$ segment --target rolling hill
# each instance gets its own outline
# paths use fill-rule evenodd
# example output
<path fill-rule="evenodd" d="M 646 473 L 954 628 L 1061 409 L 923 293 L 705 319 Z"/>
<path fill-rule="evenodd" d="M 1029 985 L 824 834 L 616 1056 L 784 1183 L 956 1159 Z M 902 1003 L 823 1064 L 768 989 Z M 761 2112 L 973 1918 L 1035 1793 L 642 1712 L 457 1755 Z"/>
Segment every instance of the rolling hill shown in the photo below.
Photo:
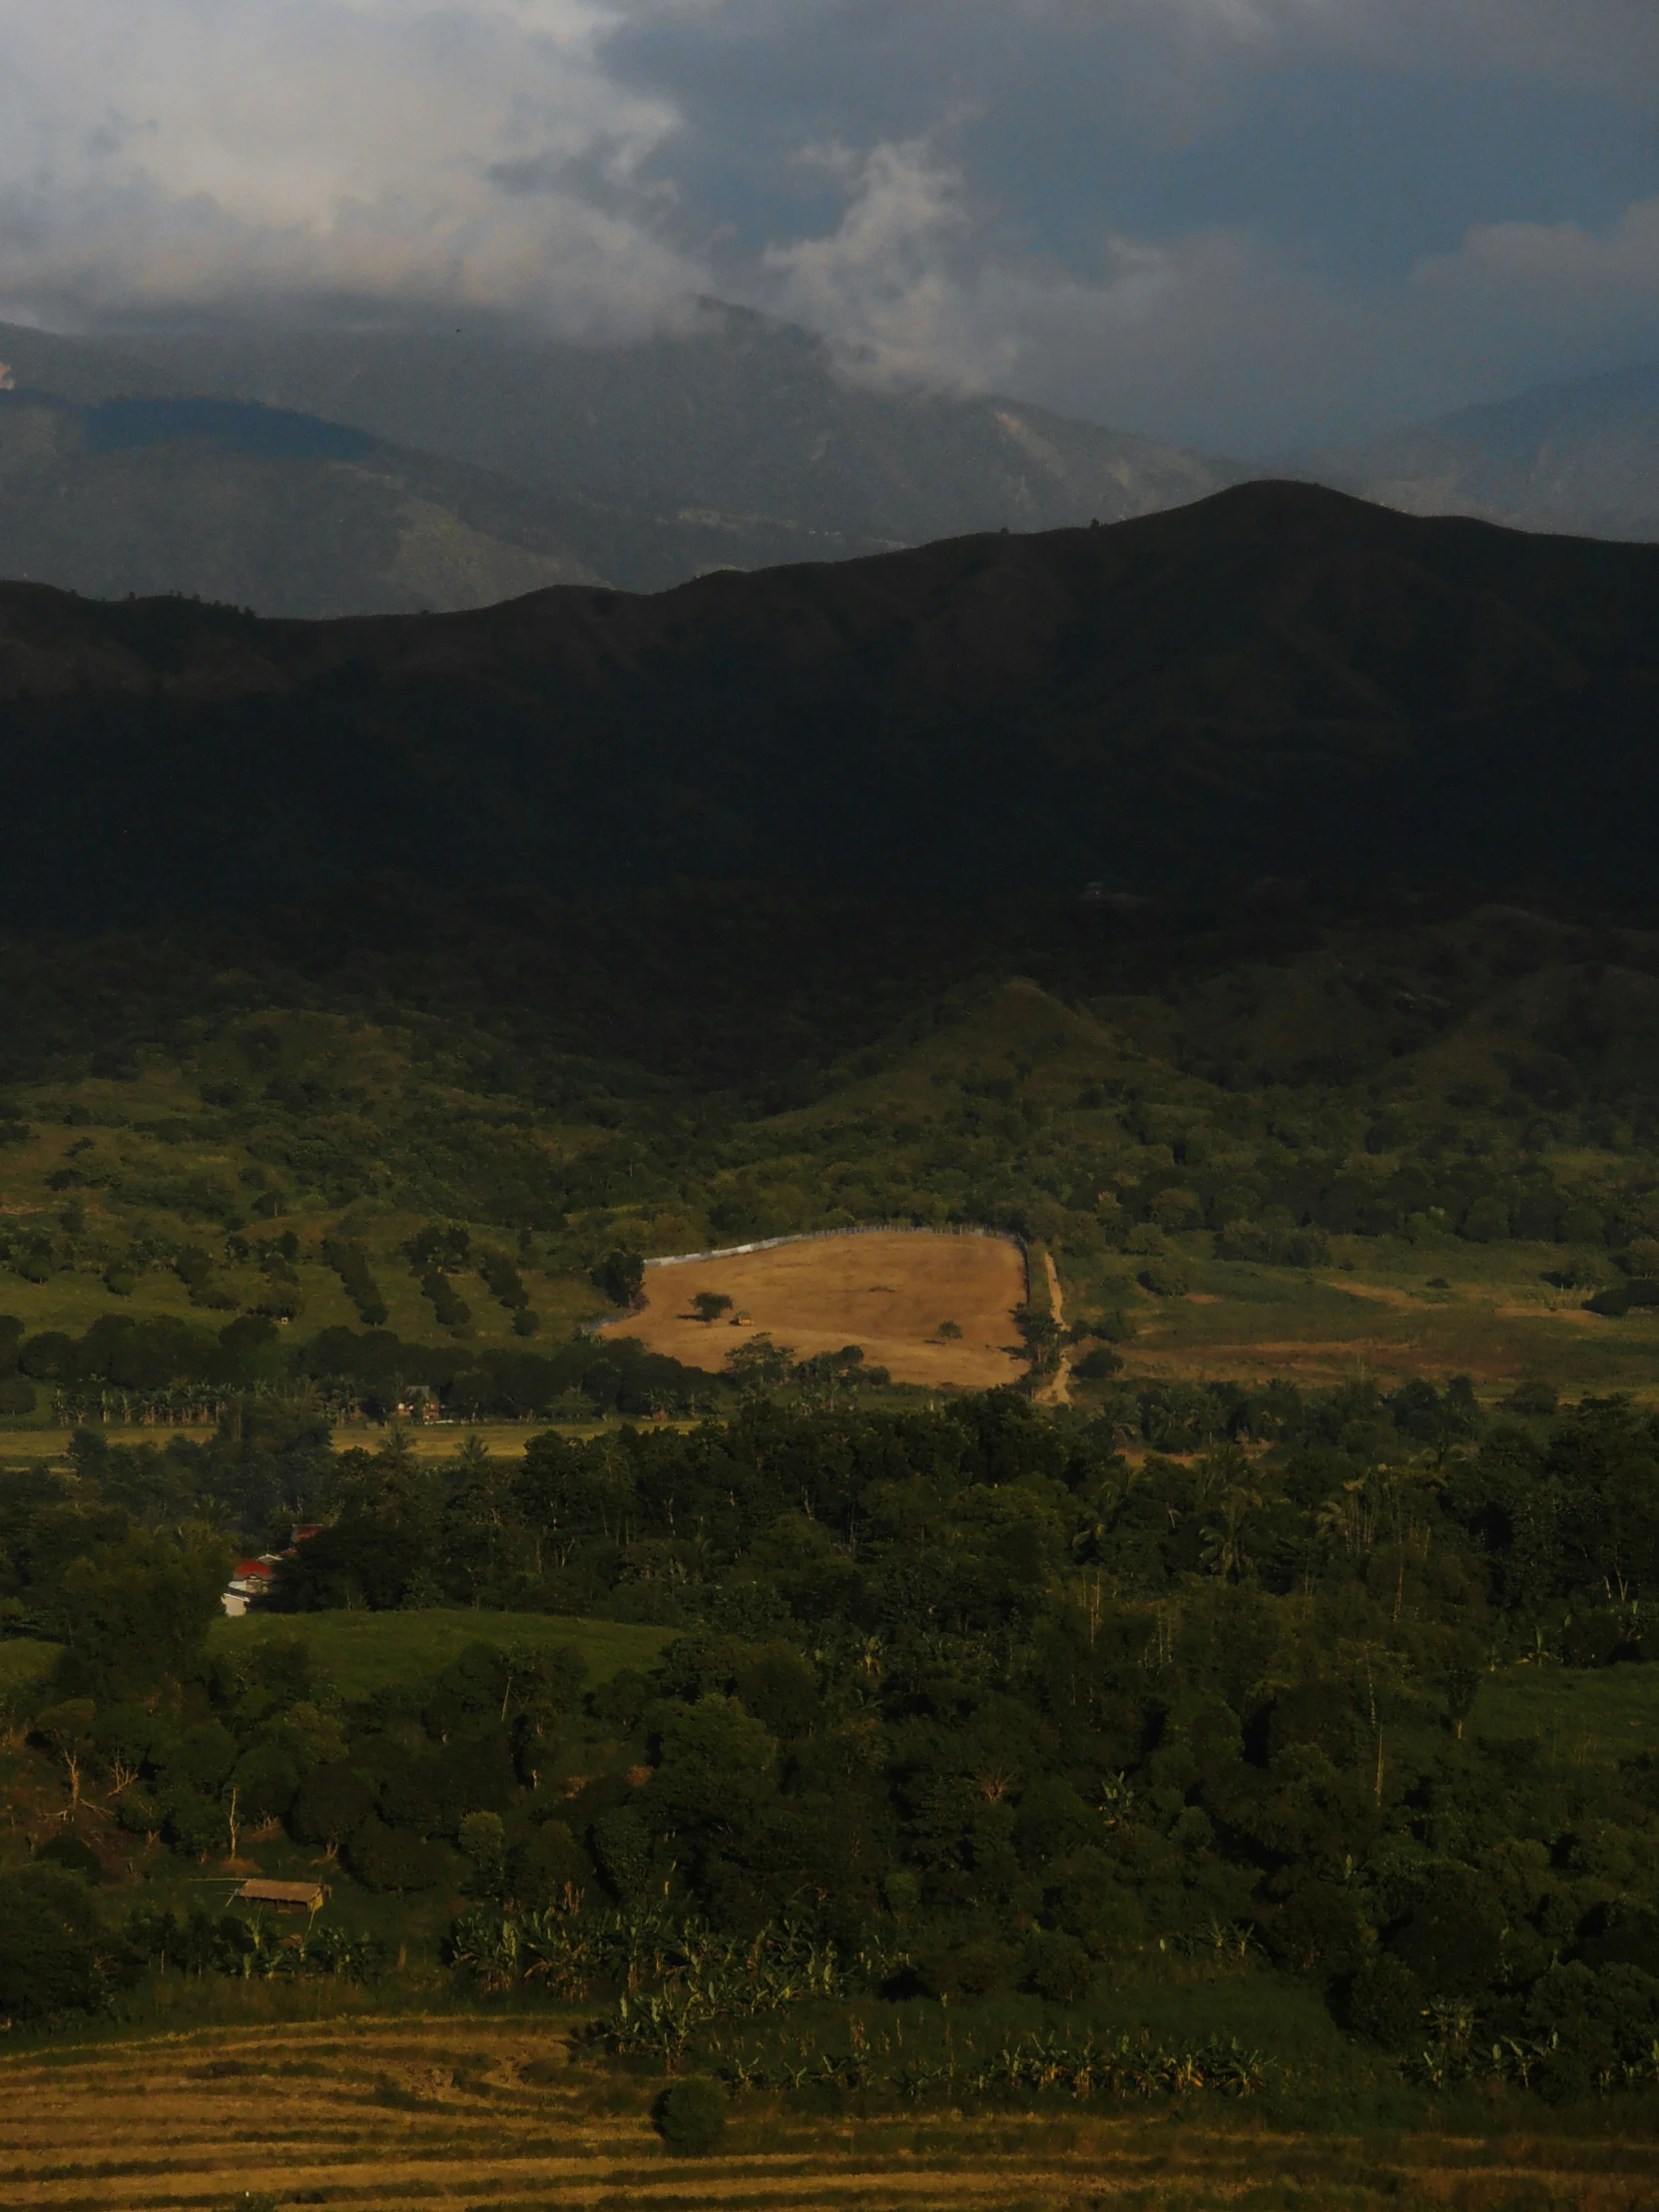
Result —
<path fill-rule="evenodd" d="M 1594 884 L 1605 894 L 1640 890 L 1659 814 L 1651 729 L 1659 666 L 1659 553 L 1404 517 L 1312 486 L 1260 484 L 1108 529 L 970 537 L 864 560 L 708 577 L 651 598 L 567 587 L 471 614 L 298 625 L 174 600 L 109 606 L 21 585 L 0 590 L 0 692 L 13 838 L 3 909 L 11 921 L 244 907 L 333 890 L 389 865 L 457 885 L 519 882 L 576 894 L 685 878 L 769 877 L 836 889 L 978 898 L 997 890 L 1168 892 L 1267 875 L 1348 883 L 1389 875 Z"/>

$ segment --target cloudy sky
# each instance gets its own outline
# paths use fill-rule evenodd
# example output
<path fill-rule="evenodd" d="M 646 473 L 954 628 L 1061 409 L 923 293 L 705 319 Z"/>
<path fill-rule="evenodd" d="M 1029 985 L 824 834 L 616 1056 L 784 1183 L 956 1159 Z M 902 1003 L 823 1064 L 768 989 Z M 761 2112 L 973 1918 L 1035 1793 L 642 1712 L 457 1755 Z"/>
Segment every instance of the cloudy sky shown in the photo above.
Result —
<path fill-rule="evenodd" d="M 602 341 L 675 321 L 699 291 L 745 300 L 821 329 L 853 374 L 1016 392 L 1089 418 L 1253 454 L 1357 435 L 1555 377 L 1659 358 L 1659 14 L 1653 0 L 0 0 L 0 315 L 63 327 L 230 311 L 303 316 L 503 314 Z"/>

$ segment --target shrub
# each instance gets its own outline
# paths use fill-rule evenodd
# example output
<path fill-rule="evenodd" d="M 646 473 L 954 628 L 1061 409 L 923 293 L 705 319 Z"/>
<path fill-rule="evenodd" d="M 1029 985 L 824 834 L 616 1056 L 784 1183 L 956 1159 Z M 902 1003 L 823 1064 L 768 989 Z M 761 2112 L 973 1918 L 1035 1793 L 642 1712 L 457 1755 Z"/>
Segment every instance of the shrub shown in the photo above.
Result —
<path fill-rule="evenodd" d="M 0 1380 L 0 1413 L 16 1416 L 34 1413 L 37 1403 L 37 1393 L 34 1383 L 20 1377 L 13 1376 Z"/>
<path fill-rule="evenodd" d="M 1073 1378 L 1084 1382 L 1108 1380 L 1122 1371 L 1124 1363 L 1121 1357 L 1104 1346 L 1098 1346 L 1072 1364 L 1071 1371 Z"/>
<path fill-rule="evenodd" d="M 64 1831 L 40 1848 L 36 1861 L 50 1863 L 82 1876 L 95 1883 L 102 1883 L 104 1876 L 103 1864 L 93 1849 L 77 1836 Z"/>
<path fill-rule="evenodd" d="M 556 1819 L 546 1822 L 513 1855 L 511 1866 L 511 1892 L 522 1904 L 533 1908 L 561 1900 L 567 1886 L 581 1890 L 591 1882 L 593 1869 L 567 1823 Z"/>
<path fill-rule="evenodd" d="M 686 2155 L 703 2155 L 713 2150 L 723 2136 L 728 2114 L 728 2099 L 722 2085 L 706 2076 L 692 2076 L 668 2086 L 656 2100 L 653 2115 L 659 2133 L 670 2148 Z"/>
<path fill-rule="evenodd" d="M 1095 1964 L 1084 1946 L 1075 1936 L 1056 1931 L 1036 1931 L 1027 1939 L 1024 1955 L 1024 1978 L 1037 1993 L 1052 2002 L 1069 2005 L 1080 2001 L 1091 1992 L 1096 1976 Z"/>
<path fill-rule="evenodd" d="M 1350 1984 L 1347 2005 L 1348 2022 L 1358 2032 L 1390 2051 L 1406 2050 L 1422 2038 L 1426 1994 L 1416 1977 L 1399 1959 L 1384 1954 L 1363 1966 Z"/>

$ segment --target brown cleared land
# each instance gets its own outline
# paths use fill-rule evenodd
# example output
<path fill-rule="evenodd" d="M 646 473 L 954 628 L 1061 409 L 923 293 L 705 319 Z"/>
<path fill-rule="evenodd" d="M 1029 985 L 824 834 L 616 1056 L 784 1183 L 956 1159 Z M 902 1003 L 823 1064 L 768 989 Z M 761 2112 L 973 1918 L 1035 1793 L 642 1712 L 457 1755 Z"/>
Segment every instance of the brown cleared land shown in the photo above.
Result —
<path fill-rule="evenodd" d="M 657 2139 L 647 2116 L 658 2082 L 579 2062 L 567 2022 L 545 2016 L 379 2018 L 365 2011 L 307 2022 L 269 2017 L 262 2024 L 0 2055 L 0 2200 L 10 2212 L 218 2212 L 262 2197 L 280 2208 L 318 2203 L 339 2212 L 474 2212 L 481 2204 L 519 2211 L 787 2207 L 789 2212 L 1193 2212 L 1196 2206 L 1297 2204 L 1356 2212 L 1457 2207 L 1459 2212 L 1634 2212 L 1653 2205 L 1659 2162 L 1645 2124 L 1601 2137 L 1514 2107 L 1451 2131 L 1305 2134 L 1226 2102 L 971 2114 L 905 2109 L 869 2116 L 815 2117 L 767 2096 L 737 2099 L 724 2142 L 707 2158 L 678 2157 Z M 257 1986 L 243 2000 L 254 2011 L 279 1999 Z"/>
<path fill-rule="evenodd" d="M 895 1381 L 937 1386 L 987 1387 L 1013 1381 L 1024 1371 L 1011 1315 L 1026 1295 L 1024 1261 L 1016 1248 L 997 1239 L 893 1234 L 828 1238 L 707 1262 L 689 1262 L 647 1271 L 643 1312 L 607 1326 L 607 1335 L 632 1337 L 689 1365 L 718 1373 L 736 1347 L 762 1332 L 806 1357 L 856 1343 L 870 1364 L 885 1367 Z M 725 1294 L 750 1321 L 747 1327 L 732 1327 L 730 1315 L 708 1326 L 691 1317 L 691 1300 L 701 1290 Z M 943 1322 L 954 1322 L 962 1333 L 960 1341 L 930 1342 Z"/>

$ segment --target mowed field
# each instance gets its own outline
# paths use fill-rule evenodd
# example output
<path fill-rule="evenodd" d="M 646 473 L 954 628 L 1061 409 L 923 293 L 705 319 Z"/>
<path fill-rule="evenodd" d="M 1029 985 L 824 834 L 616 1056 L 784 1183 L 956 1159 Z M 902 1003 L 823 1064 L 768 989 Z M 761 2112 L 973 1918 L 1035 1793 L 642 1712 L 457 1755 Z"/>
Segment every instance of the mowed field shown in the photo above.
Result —
<path fill-rule="evenodd" d="M 1024 2113 L 811 2117 L 760 2097 L 740 2102 L 718 2151 L 700 2159 L 669 2152 L 649 2125 L 654 2082 L 572 2063 L 568 2025 L 553 2019 L 356 2016 L 23 2053 L 0 2060 L 0 2204 L 72 2212 L 142 2212 L 316 2204 L 338 2212 L 550 2212 L 567 2207 L 726 2208 L 939 2212 L 963 2206 L 1046 2212 L 1215 2207 L 1458 2207 L 1460 2212 L 1633 2212 L 1656 2201 L 1659 2150 L 1642 2127 L 1605 2136 L 1484 2120 L 1440 2133 L 1310 2134 L 1276 2125 L 1247 2106 Z"/>
<path fill-rule="evenodd" d="M 804 1358 L 856 1343 L 868 1363 L 887 1368 L 894 1381 L 937 1386 L 994 1387 L 1025 1372 L 1011 1315 L 1026 1296 L 1025 1264 L 1019 1249 L 999 1239 L 899 1233 L 825 1238 L 755 1253 L 647 1270 L 644 1311 L 607 1326 L 606 1334 L 632 1337 L 689 1365 L 719 1372 L 738 1345 L 763 1332 Z M 702 1291 L 725 1294 L 748 1322 L 735 1328 L 730 1314 L 709 1326 L 692 1317 L 691 1300 Z M 955 1323 L 961 1338 L 935 1342 L 941 1323 Z"/>

